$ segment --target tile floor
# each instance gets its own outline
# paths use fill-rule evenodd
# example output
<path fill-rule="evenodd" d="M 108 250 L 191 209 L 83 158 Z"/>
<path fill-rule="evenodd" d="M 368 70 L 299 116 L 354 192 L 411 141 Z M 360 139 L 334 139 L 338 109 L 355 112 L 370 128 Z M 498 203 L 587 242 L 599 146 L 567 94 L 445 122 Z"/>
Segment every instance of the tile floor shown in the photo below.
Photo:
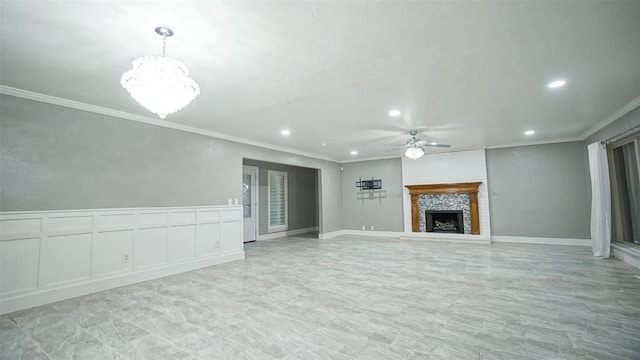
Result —
<path fill-rule="evenodd" d="M 604 260 L 591 257 L 589 248 L 579 247 L 511 244 L 479 245 L 460 245 L 351 237 L 322 240 L 298 237 L 246 244 L 247 259 L 21 311 L 0 317 L 0 359 L 434 359 L 640 359 L 640 287 L 639 270 L 614 259 Z"/>

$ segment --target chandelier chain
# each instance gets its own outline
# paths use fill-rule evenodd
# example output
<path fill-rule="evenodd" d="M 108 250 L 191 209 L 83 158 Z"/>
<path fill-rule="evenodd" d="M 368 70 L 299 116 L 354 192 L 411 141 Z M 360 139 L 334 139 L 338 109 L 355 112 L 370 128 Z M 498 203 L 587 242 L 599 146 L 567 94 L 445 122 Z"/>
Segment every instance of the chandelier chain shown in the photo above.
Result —
<path fill-rule="evenodd" d="M 163 36 L 163 41 L 162 56 L 165 57 L 166 57 L 166 39 L 167 37 L 165 33 Z"/>

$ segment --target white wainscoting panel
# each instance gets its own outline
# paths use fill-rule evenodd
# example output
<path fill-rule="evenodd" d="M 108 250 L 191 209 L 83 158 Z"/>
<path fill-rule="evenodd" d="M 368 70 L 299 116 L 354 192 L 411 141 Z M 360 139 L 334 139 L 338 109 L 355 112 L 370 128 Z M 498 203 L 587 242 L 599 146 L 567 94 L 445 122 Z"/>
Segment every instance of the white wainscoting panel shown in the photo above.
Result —
<path fill-rule="evenodd" d="M 41 244 L 39 285 L 44 286 L 54 286 L 87 279 L 91 279 L 91 252 L 93 233 L 85 233 L 83 234 L 77 234 L 49 236 L 43 238 Z"/>
<path fill-rule="evenodd" d="M 176 224 L 183 223 L 194 223 L 195 221 L 195 217 L 196 213 L 192 211 L 188 211 L 184 212 L 175 212 L 171 214 L 171 217 L 172 223 Z"/>
<path fill-rule="evenodd" d="M 31 233 L 37 233 L 41 232 L 42 228 L 42 218 L 18 218 L 16 219 L 7 219 L 0 222 L 0 227 L 2 235 L 5 236 L 24 234 Z"/>
<path fill-rule="evenodd" d="M 107 231 L 98 233 L 94 241 L 93 248 L 93 275 L 97 277 L 102 276 L 110 275 L 131 270 L 131 255 L 133 252 L 133 244 L 134 230 L 122 230 L 120 231 Z"/>
<path fill-rule="evenodd" d="M 172 227 L 170 231 L 170 259 L 172 262 L 195 258 L 195 225 L 178 225 Z"/>
<path fill-rule="evenodd" d="M 220 234 L 222 239 L 228 238 L 236 234 L 240 234 L 241 247 L 243 246 L 242 235 L 243 228 L 242 215 L 239 209 L 235 214 L 241 221 L 232 221 L 227 218 L 221 222 L 221 229 Z M 222 253 L 232 251 L 235 245 L 235 244 L 226 241 L 222 241 L 220 246 Z"/>
<path fill-rule="evenodd" d="M 244 258 L 242 231 L 242 214 L 240 205 L 230 206 L 215 206 L 78 210 L 23 212 L 0 212 L 0 314 L 6 313 L 111 288 Z"/>
<path fill-rule="evenodd" d="M 135 243 L 134 252 L 136 255 L 136 263 L 137 269 L 142 269 L 166 264 L 168 259 L 168 230 L 166 226 L 164 227 L 138 229 Z"/>
<path fill-rule="evenodd" d="M 220 251 L 220 223 L 201 223 L 198 228 L 198 233 L 196 247 L 196 256 L 204 256 L 210 254 L 214 254 Z"/>
<path fill-rule="evenodd" d="M 168 213 L 143 213 L 138 215 L 138 227 L 142 227 L 165 226 L 168 222 Z"/>
<path fill-rule="evenodd" d="M 199 218 L 201 222 L 208 221 L 219 221 L 220 219 L 220 212 L 216 211 L 201 211 L 199 214 Z"/>
<path fill-rule="evenodd" d="M 124 228 L 128 228 L 133 227 L 134 221 L 134 214 L 105 214 L 98 217 L 98 229 Z"/>
<path fill-rule="evenodd" d="M 87 230 L 92 231 L 93 223 L 93 216 L 65 216 L 63 217 L 51 217 L 48 219 L 47 228 L 49 232 L 61 231 L 70 230 Z"/>
<path fill-rule="evenodd" d="M 242 213 L 240 208 L 236 208 L 238 209 L 233 209 L 226 211 L 222 213 L 222 220 L 225 221 L 229 221 L 234 222 L 236 218 L 241 218 L 242 220 Z"/>
<path fill-rule="evenodd" d="M 28 239 L 0 241 L 0 262 L 2 266 L 0 273 L 0 293 L 9 294 L 22 290 L 36 289 L 38 282 L 38 251 L 40 238 L 32 238 Z"/>
<path fill-rule="evenodd" d="M 487 182 L 486 159 L 485 149 L 433 154 L 428 154 L 417 160 L 412 160 L 405 157 L 402 158 L 402 167 L 403 185 L 434 184 L 473 182 L 482 182 L 478 189 L 478 199 L 480 230 L 480 235 L 484 237 L 490 236 L 490 222 L 489 199 Z M 408 230 L 412 229 L 411 218 L 411 202 L 408 188 L 403 188 L 404 228 Z M 424 233 L 423 236 L 429 237 L 432 233 Z"/>

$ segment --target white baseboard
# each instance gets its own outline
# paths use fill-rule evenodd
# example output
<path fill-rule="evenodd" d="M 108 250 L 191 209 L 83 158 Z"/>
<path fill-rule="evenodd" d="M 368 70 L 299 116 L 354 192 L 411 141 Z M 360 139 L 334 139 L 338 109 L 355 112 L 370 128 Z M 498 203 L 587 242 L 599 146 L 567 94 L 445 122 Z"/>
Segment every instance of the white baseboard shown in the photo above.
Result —
<path fill-rule="evenodd" d="M 344 229 L 327 233 L 319 234 L 319 239 L 328 239 L 344 235 L 375 237 L 384 237 L 397 238 L 401 240 L 426 241 L 443 242 L 478 244 L 491 244 L 491 242 L 517 243 L 534 244 L 562 245 L 583 246 L 591 246 L 591 239 L 557 238 L 526 237 L 508 236 L 493 236 L 485 235 L 426 233 L 403 232 L 383 231 L 369 231 Z"/>
<path fill-rule="evenodd" d="M 612 251 L 614 257 L 621 260 L 630 265 L 636 268 L 640 269 L 640 258 L 630 255 L 621 251 L 617 249 L 613 248 Z"/>
<path fill-rule="evenodd" d="M 133 273 L 127 273 L 115 276 L 98 279 L 92 279 L 85 282 L 71 284 L 66 286 L 49 289 L 44 289 L 37 292 L 7 298 L 0 301 L 0 314 L 4 314 L 50 303 L 97 292 L 141 282 L 181 273 L 237 260 L 241 260 L 245 258 L 244 250 L 240 250 L 185 262 L 166 265 Z"/>
<path fill-rule="evenodd" d="M 612 254 L 615 258 L 619 259 L 630 265 L 640 269 L 640 252 L 636 248 L 632 248 L 629 246 L 614 244 L 611 245 Z"/>
<path fill-rule="evenodd" d="M 268 240 L 292 236 L 306 233 L 318 231 L 319 227 L 311 227 L 309 228 L 297 229 L 278 232 L 266 234 L 258 235 L 257 237 L 257 241 Z"/>
<path fill-rule="evenodd" d="M 356 230 L 345 229 L 319 235 L 319 239 L 328 239 L 344 235 L 353 236 L 376 237 L 384 237 L 412 241 L 428 241 L 443 242 L 462 243 L 485 244 L 491 244 L 490 236 L 462 234 L 445 234 L 402 232 L 396 231 L 378 231 Z"/>
<path fill-rule="evenodd" d="M 400 238 L 400 236 L 404 234 L 404 232 L 384 231 L 380 231 L 358 230 L 348 230 L 344 229 L 346 230 L 342 230 L 342 235 L 362 236 L 371 237 L 383 237 Z"/>
<path fill-rule="evenodd" d="M 375 237 L 384 237 L 399 238 L 404 232 L 380 231 L 372 231 L 354 230 L 344 229 L 327 233 L 319 234 L 318 239 L 328 239 L 333 238 L 344 235 L 358 236 Z"/>
<path fill-rule="evenodd" d="M 532 237 L 506 236 L 491 236 L 491 240 L 494 242 L 513 243 L 539 244 L 556 245 L 584 246 L 591 246 L 591 239 L 563 238 L 554 238 Z"/>
<path fill-rule="evenodd" d="M 320 233 L 317 238 L 322 240 L 325 239 L 329 239 L 337 237 L 343 235 L 345 230 L 336 230 L 338 231 L 334 231 L 325 233 Z"/>
<path fill-rule="evenodd" d="M 482 244 L 487 245 L 491 243 L 490 235 L 461 234 L 455 233 L 444 233 L 422 232 L 408 232 L 403 234 L 401 240 L 423 241 L 442 242 L 477 244 Z"/>

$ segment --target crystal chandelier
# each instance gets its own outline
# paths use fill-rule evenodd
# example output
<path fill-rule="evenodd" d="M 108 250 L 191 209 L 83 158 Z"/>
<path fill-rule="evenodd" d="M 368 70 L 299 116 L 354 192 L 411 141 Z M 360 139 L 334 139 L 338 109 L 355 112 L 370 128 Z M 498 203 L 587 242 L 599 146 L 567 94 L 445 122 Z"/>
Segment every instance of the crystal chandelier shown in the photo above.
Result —
<path fill-rule="evenodd" d="M 133 68 L 122 75 L 121 84 L 138 103 L 163 119 L 169 114 L 179 111 L 186 106 L 199 95 L 200 91 L 198 84 L 188 76 L 189 70 L 182 62 L 166 57 L 166 39 L 174 34 L 173 30 L 167 27 L 156 27 L 155 32 L 163 37 L 163 49 L 162 56 L 149 56 L 141 57 L 133 61 Z"/>
<path fill-rule="evenodd" d="M 407 158 L 415 160 L 418 159 L 424 155 L 424 149 L 421 147 L 417 145 L 413 145 L 409 147 L 408 147 L 405 153 L 405 155 Z"/>

